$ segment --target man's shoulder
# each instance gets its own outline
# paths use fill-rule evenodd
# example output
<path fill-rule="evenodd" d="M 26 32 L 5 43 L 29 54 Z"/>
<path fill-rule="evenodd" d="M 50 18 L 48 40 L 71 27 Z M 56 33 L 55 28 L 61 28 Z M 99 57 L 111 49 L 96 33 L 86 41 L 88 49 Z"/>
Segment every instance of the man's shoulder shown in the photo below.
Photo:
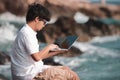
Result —
<path fill-rule="evenodd" d="M 23 33 L 27 33 L 28 31 L 27 27 L 25 26 L 23 26 L 20 30 L 19 32 L 22 34 Z"/>
<path fill-rule="evenodd" d="M 27 31 L 26 27 L 24 26 L 19 30 L 18 35 L 19 36 L 24 36 L 28 34 Z"/>

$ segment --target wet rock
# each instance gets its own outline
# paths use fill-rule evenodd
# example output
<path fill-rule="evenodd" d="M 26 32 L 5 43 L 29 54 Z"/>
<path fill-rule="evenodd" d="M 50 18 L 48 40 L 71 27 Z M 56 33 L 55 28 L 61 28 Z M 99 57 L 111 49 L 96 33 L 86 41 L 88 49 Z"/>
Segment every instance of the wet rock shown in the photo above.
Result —
<path fill-rule="evenodd" d="M 54 61 L 53 57 L 49 57 L 51 58 L 44 59 L 43 61 L 45 65 L 55 65 L 53 66 L 62 65 L 59 63 Z"/>
<path fill-rule="evenodd" d="M 58 54 L 57 56 L 72 57 L 75 57 L 81 55 L 83 52 L 79 49 L 73 46 L 67 51 L 62 53 L 63 54 Z"/>
<path fill-rule="evenodd" d="M 91 35 L 96 36 L 109 35 L 111 34 L 110 30 L 108 25 L 96 19 L 92 18 L 91 18 L 84 24 L 86 28 L 87 34 L 91 34 L 89 35 L 93 36 Z"/>
<path fill-rule="evenodd" d="M 6 77 L 0 74 L 0 80 L 8 80 Z"/>
<path fill-rule="evenodd" d="M 5 52 L 0 52 L 0 65 L 3 65 L 9 62 L 10 62 L 10 57 L 8 55 L 7 56 Z"/>

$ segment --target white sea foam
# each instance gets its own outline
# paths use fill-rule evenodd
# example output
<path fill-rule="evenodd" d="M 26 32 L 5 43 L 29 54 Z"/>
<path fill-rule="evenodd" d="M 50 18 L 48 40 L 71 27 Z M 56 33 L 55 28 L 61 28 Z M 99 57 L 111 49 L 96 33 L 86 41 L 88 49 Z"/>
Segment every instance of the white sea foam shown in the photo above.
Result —
<path fill-rule="evenodd" d="M 116 35 L 112 36 L 106 36 L 102 37 L 98 36 L 93 38 L 90 42 L 89 40 L 89 43 L 102 43 L 115 41 L 119 39 L 120 39 L 120 36 L 119 35 Z"/>
<path fill-rule="evenodd" d="M 72 45 L 74 46 L 81 50 L 82 52 L 91 51 L 96 49 L 96 47 L 92 45 L 87 43 L 88 42 L 84 43 L 78 42 L 77 41 Z"/>
<path fill-rule="evenodd" d="M 114 57 L 120 57 L 120 53 L 119 55 L 116 51 L 105 48 L 101 48 L 99 47 L 96 51 L 97 55 L 101 56 L 102 57 L 109 57 L 107 56 Z"/>
<path fill-rule="evenodd" d="M 13 21 L 21 23 L 21 22 L 24 23 L 25 23 L 25 16 L 17 16 L 9 12 L 5 12 L 5 13 L 0 14 L 0 20 L 5 21 L 5 22 L 8 21 Z"/>
<path fill-rule="evenodd" d="M 86 23 L 89 19 L 89 17 L 79 12 L 76 12 L 76 14 L 74 16 L 75 21 L 78 23 Z"/>
<path fill-rule="evenodd" d="M 58 62 L 66 66 L 69 66 L 71 68 L 79 67 L 81 64 L 89 60 L 86 58 L 72 57 L 67 58 L 65 57 L 56 57 L 58 56 L 54 57 L 55 62 Z"/>
<path fill-rule="evenodd" d="M 15 26 L 6 22 L 6 23 L 1 25 L 0 28 L 0 42 L 4 43 L 8 41 L 13 41 L 15 39 L 17 31 L 17 27 L 16 29 Z"/>

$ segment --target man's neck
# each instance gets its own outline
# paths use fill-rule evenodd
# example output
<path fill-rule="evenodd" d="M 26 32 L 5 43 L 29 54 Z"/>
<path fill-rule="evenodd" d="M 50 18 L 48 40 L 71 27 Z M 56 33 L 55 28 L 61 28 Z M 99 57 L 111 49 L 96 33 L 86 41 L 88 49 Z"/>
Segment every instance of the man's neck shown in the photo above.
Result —
<path fill-rule="evenodd" d="M 30 27 L 35 31 L 36 31 L 35 28 L 35 26 L 33 22 L 29 22 L 27 23 L 29 26 Z"/>

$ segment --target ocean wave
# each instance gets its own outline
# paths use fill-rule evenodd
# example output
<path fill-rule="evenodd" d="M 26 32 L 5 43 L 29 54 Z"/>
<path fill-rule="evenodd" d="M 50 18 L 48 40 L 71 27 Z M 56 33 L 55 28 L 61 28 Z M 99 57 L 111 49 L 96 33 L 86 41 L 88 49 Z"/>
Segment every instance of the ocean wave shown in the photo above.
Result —
<path fill-rule="evenodd" d="M 13 21 L 21 23 L 25 23 L 25 16 L 17 16 L 9 12 L 5 12 L 5 13 L 0 14 L 0 20 L 7 22 L 5 21 Z"/>
<path fill-rule="evenodd" d="M 58 56 L 54 57 L 55 62 L 58 62 L 66 66 L 68 66 L 72 69 L 76 67 L 78 67 L 83 63 L 87 61 L 88 61 L 87 58 L 71 57 L 68 58 L 64 57 L 56 57 Z"/>
<path fill-rule="evenodd" d="M 116 35 L 112 36 L 107 36 L 101 37 L 99 36 L 95 37 L 90 41 L 88 42 L 91 43 L 101 43 L 110 42 L 118 40 L 120 40 L 120 36 L 119 35 Z"/>
<path fill-rule="evenodd" d="M 96 47 L 86 42 L 77 42 L 77 41 L 72 45 L 74 46 L 81 50 L 83 52 L 84 52 L 97 49 Z"/>
<path fill-rule="evenodd" d="M 90 55 L 97 54 L 99 56 L 103 57 L 107 56 L 116 57 L 120 57 L 120 55 L 118 50 L 115 50 L 107 48 L 97 46 L 93 45 L 88 42 L 84 43 L 78 42 L 76 42 L 72 45 L 74 46 L 81 50 L 81 51 Z M 115 39 L 116 39 L 116 38 L 115 37 Z"/>
<path fill-rule="evenodd" d="M 14 25 L 10 24 L 8 23 L 10 22 L 5 22 L 7 23 L 2 23 L 0 27 L 0 41 L 1 43 L 5 43 L 9 41 L 13 41 L 15 39 L 17 31 L 17 29 Z"/>

